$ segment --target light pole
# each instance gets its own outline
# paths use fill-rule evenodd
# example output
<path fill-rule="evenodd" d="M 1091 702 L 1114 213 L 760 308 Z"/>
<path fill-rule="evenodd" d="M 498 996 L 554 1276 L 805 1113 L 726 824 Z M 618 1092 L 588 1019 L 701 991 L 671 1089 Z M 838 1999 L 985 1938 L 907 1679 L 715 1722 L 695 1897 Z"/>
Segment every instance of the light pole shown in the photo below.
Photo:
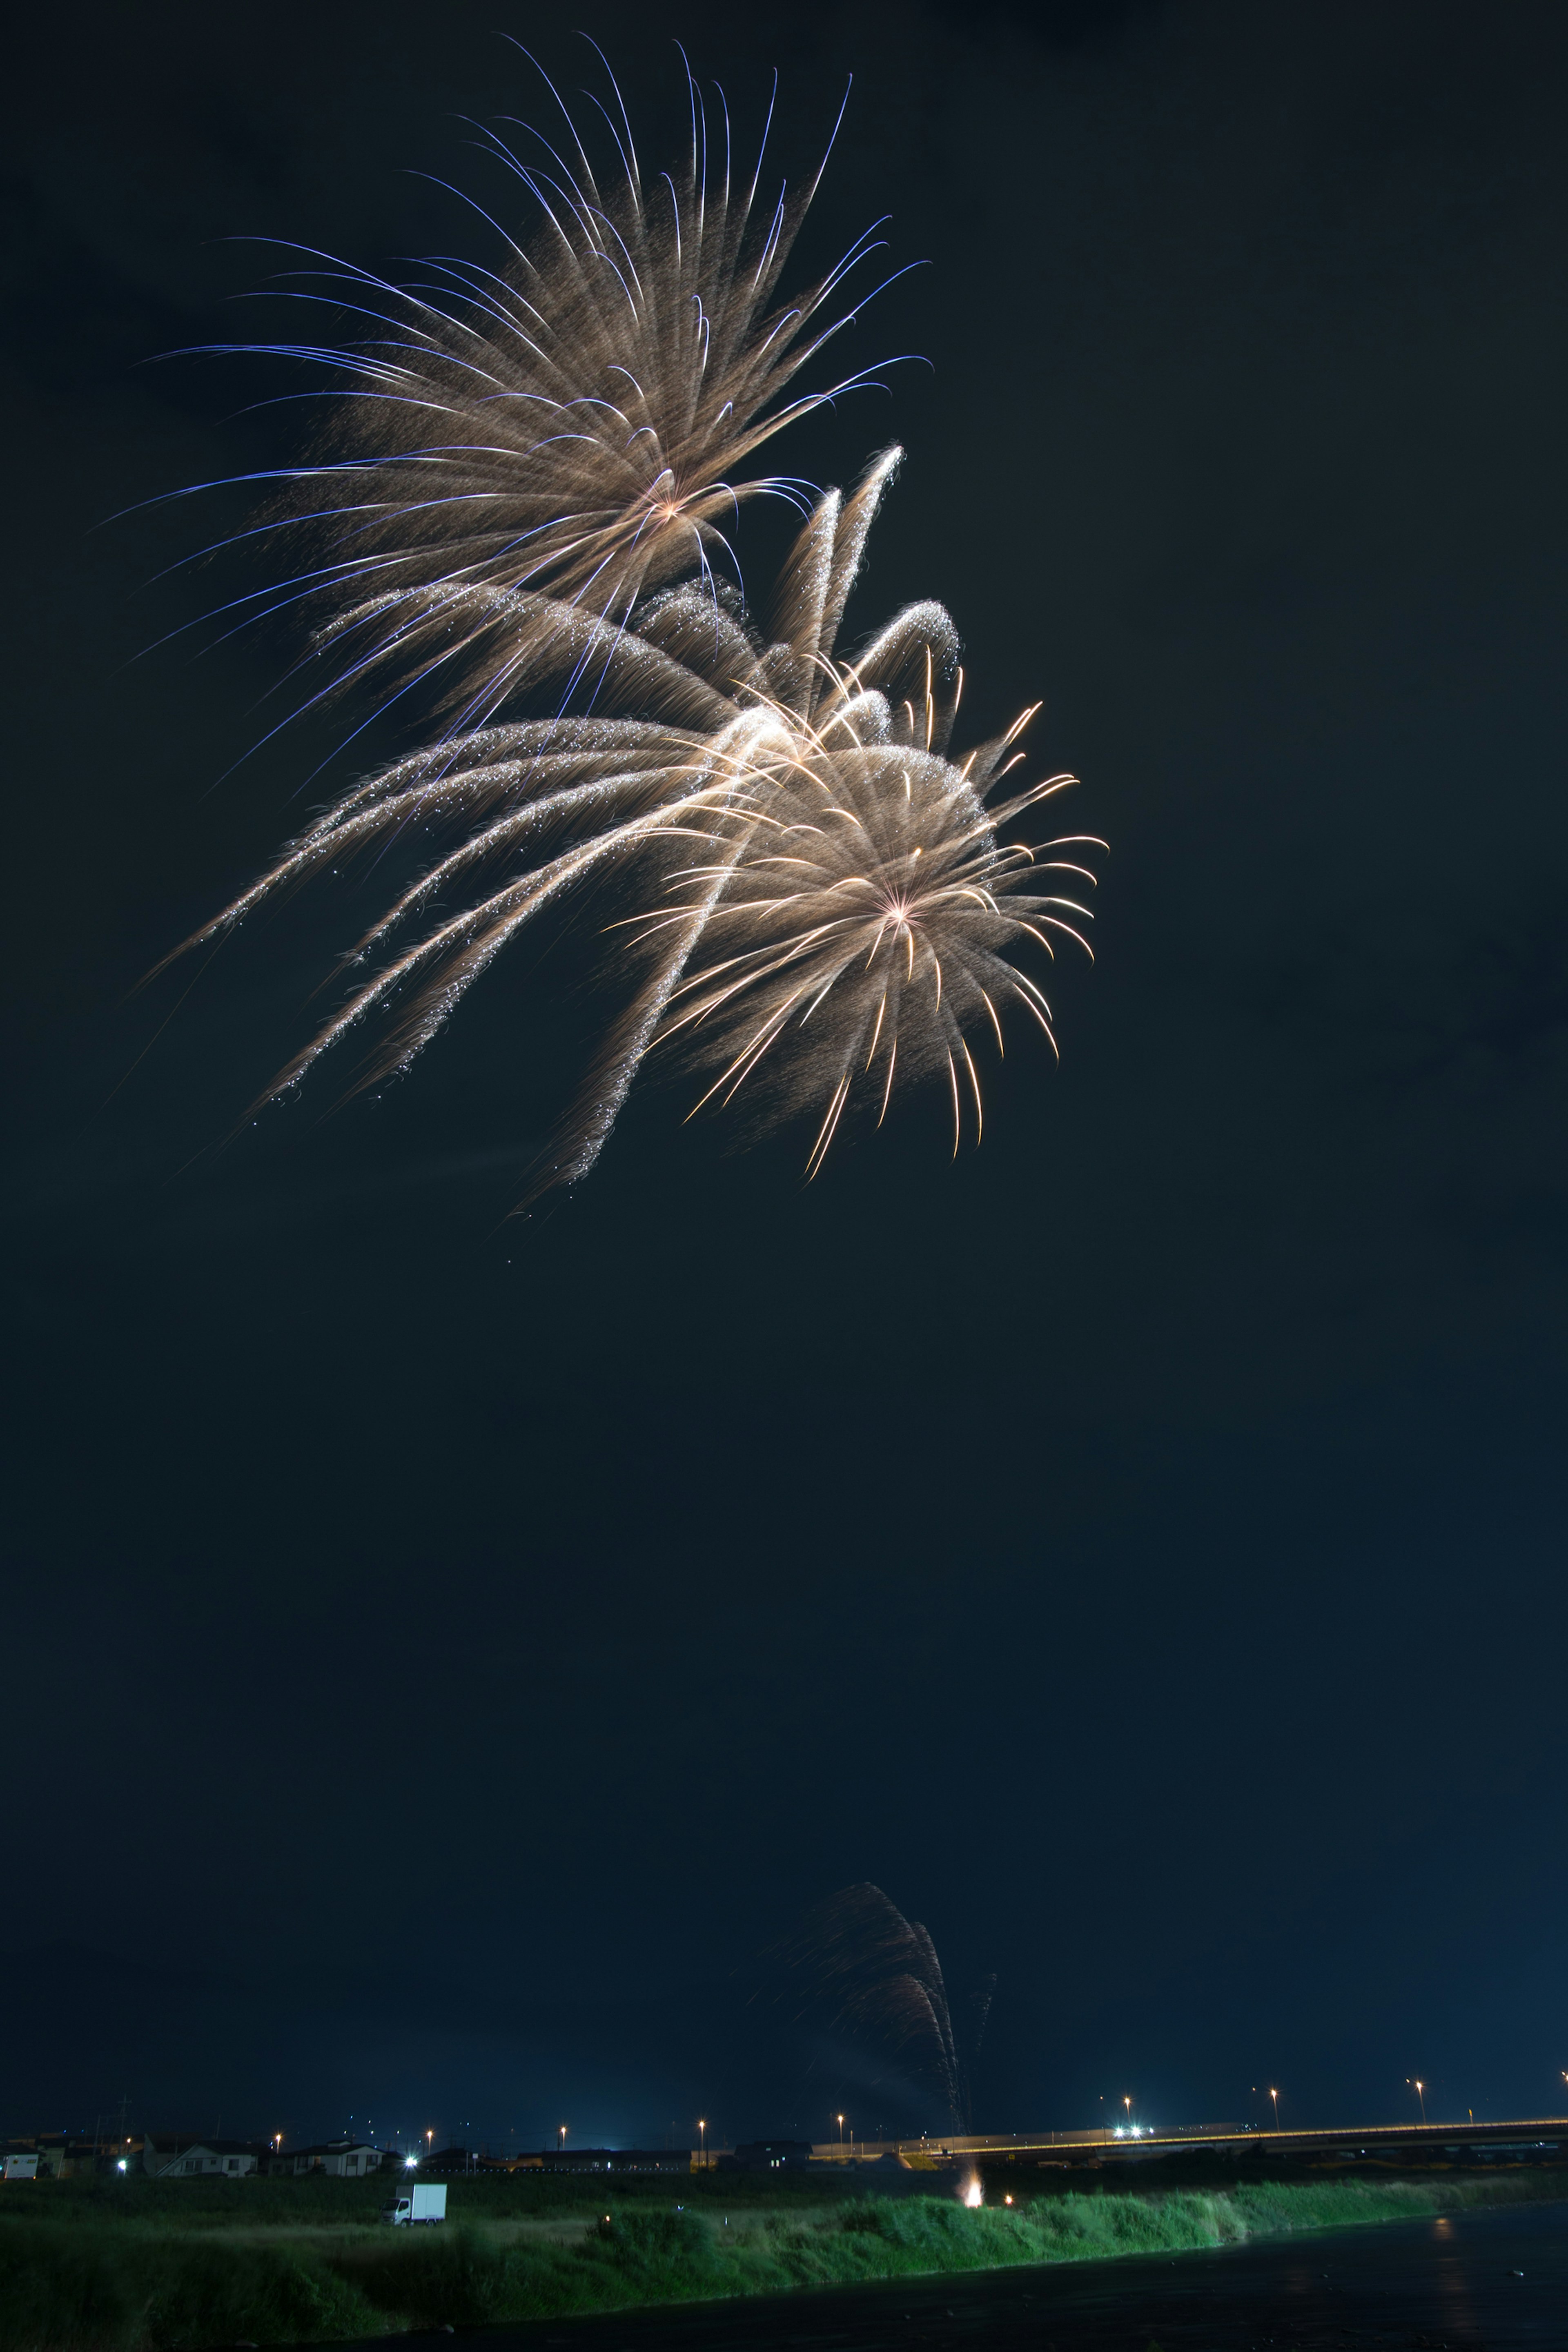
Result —
<path fill-rule="evenodd" d="M 1417 2079 L 1414 2085 L 1416 2091 L 1420 2105 L 1423 2126 L 1426 2122 L 1424 2098 L 1424 2084 L 1421 2080 Z"/>
<path fill-rule="evenodd" d="M 700 2168 L 706 2169 L 705 2150 L 705 2119 L 699 2119 L 700 2139 Z"/>
<path fill-rule="evenodd" d="M 844 2116 L 840 2113 L 837 2117 L 838 2128 L 838 2141 L 841 2158 L 843 2152 Z"/>
<path fill-rule="evenodd" d="M 564 2154 L 568 2127 L 564 2123 L 558 2126 L 561 2152 Z"/>
<path fill-rule="evenodd" d="M 1131 2126 L 1131 2101 L 1130 2096 L 1125 2096 L 1123 2101 L 1129 2129 Z"/>
<path fill-rule="evenodd" d="M 1279 2128 L 1278 2107 L 1279 2094 L 1277 2088 L 1271 2088 L 1269 2094 L 1273 2105 L 1274 2121 L 1274 2127 L 1277 2133 Z"/>

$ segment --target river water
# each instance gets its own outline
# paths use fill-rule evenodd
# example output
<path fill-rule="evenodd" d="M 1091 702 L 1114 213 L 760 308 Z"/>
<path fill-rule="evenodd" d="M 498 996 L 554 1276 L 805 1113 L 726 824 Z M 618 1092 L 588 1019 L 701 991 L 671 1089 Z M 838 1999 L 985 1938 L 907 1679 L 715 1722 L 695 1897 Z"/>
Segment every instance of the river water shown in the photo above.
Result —
<path fill-rule="evenodd" d="M 1295 2237 L 1203 2252 L 796 2293 L 790 2295 L 481 2331 L 488 2352 L 1568 2352 L 1568 2204 L 1552 2203 Z M 398 2352 L 412 2352 L 421 2338 L 395 2338 Z"/>

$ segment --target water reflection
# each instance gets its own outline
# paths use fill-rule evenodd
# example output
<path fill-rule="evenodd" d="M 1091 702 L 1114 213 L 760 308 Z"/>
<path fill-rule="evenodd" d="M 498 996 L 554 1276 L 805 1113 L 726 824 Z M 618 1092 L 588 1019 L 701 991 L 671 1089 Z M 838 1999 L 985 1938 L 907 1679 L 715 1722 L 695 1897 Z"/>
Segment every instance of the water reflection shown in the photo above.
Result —
<path fill-rule="evenodd" d="M 1481 2332 L 1479 2310 L 1471 2291 L 1465 2248 L 1457 2242 L 1450 2215 L 1438 2216 L 1432 2226 L 1432 2236 L 1436 2249 L 1434 2274 L 1442 2314 L 1441 2324 L 1445 2336 L 1463 2343 L 1479 2341 Z"/>

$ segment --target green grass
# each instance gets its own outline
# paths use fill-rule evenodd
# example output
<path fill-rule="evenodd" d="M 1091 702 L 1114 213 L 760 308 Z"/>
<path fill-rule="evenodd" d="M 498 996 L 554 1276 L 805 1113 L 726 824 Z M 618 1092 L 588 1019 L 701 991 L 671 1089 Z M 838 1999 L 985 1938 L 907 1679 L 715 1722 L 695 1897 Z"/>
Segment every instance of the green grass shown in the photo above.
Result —
<path fill-rule="evenodd" d="M 787 2189 L 731 2179 L 618 2187 L 595 2207 L 581 2181 L 461 2180 L 451 2183 L 446 2228 L 394 2233 L 374 2222 L 385 2190 L 378 2184 L 51 2183 L 26 2197 L 0 2194 L 0 2352 L 199 2352 L 206 2346 L 341 2340 L 430 2325 L 472 2326 L 897 2277 L 1193 2250 L 1261 2237 L 1420 2217 L 1481 2202 L 1568 2194 L 1568 2177 L 1548 2170 L 1486 2179 L 1331 2180 L 1128 2190 L 1038 2186 L 1010 2169 L 989 2183 L 992 2203 L 968 2211 L 948 2195 L 862 2196 L 809 2179 Z"/>

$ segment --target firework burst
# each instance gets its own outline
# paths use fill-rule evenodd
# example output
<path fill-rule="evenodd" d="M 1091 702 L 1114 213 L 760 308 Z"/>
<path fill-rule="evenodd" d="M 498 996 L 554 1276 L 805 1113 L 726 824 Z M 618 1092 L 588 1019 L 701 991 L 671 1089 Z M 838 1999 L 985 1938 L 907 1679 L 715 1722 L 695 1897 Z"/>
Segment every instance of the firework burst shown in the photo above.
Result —
<path fill-rule="evenodd" d="M 372 1015 L 383 1024 L 357 1076 L 362 1087 L 406 1069 L 497 956 L 537 917 L 593 899 L 623 1005 L 536 1169 L 532 1193 L 588 1172 L 649 1053 L 698 1076 L 697 1108 L 743 1096 L 758 1125 L 809 1112 L 817 1122 L 806 1171 L 815 1175 L 847 1117 L 885 1117 L 895 1092 L 938 1076 L 952 1097 L 954 1147 L 984 1120 L 976 1039 L 1004 1046 L 1006 1019 L 1021 1011 L 1055 1047 L 1053 1014 L 1029 956 L 1085 940 L 1088 835 L 1027 845 L 1012 829 L 1071 777 L 1019 784 L 1017 740 L 1031 715 L 961 755 L 952 744 L 963 685 L 954 624 L 939 604 L 911 604 L 848 659 L 837 642 L 872 521 L 900 453 L 879 457 L 853 492 L 816 495 L 762 622 L 716 569 L 721 510 L 786 484 L 730 477 L 768 436 L 832 394 L 780 396 L 834 329 L 820 322 L 847 261 L 784 309 L 774 299 L 786 252 L 815 188 L 757 213 L 758 164 L 743 186 L 711 163 L 696 107 L 689 173 L 645 186 L 624 112 L 616 134 L 624 177 L 604 195 L 578 142 L 572 171 L 518 169 L 544 209 L 544 231 L 498 276 L 443 265 L 469 295 L 462 310 L 401 294 L 381 321 L 398 330 L 344 360 L 356 380 L 335 414 L 352 457 L 297 472 L 310 499 L 294 520 L 331 534 L 332 557 L 296 587 L 335 606 L 318 644 L 337 656 L 336 682 L 370 671 L 443 680 L 445 707 L 427 743 L 345 793 L 185 947 L 218 937 L 269 897 L 366 852 L 431 841 L 435 854 L 350 950 L 350 992 L 262 1097 L 276 1099 Z"/>
<path fill-rule="evenodd" d="M 855 314 L 834 307 L 847 277 L 879 247 L 868 230 L 824 277 L 781 302 L 779 284 L 820 178 L 759 204 L 767 133 L 749 168 L 732 158 L 727 110 L 715 141 L 693 84 L 691 151 L 680 168 L 646 180 L 619 91 L 605 116 L 616 151 L 616 175 L 603 184 L 564 105 L 560 147 L 533 132 L 538 153 L 521 156 L 492 129 L 482 133 L 485 147 L 522 185 L 541 218 L 524 243 L 502 235 L 500 268 L 431 256 L 425 282 L 402 285 L 321 256 L 296 275 L 295 298 L 346 314 L 364 331 L 341 345 L 309 341 L 221 347 L 285 358 L 326 371 L 319 461 L 287 469 L 271 528 L 312 551 L 309 567 L 254 601 L 303 604 L 318 616 L 311 652 L 327 659 L 330 693 L 368 677 L 395 697 L 425 681 L 459 734 L 562 667 L 563 645 L 583 675 L 605 646 L 593 623 L 624 624 L 638 599 L 676 576 L 730 563 L 727 530 L 744 501 L 770 494 L 802 502 L 799 483 L 738 472 L 779 431 L 868 379 L 860 374 L 791 397 L 795 378 Z"/>
<path fill-rule="evenodd" d="M 995 1977 L 985 1975 L 954 2018 L 941 1962 L 928 1928 L 905 1916 L 880 1887 L 868 1882 L 847 1886 L 811 1908 L 798 1928 L 769 1955 L 778 1999 L 789 2001 L 799 2022 L 810 2020 L 879 2046 L 890 2059 L 905 2062 L 937 2092 L 952 2123 L 966 2133 L 973 2126 L 973 2079 L 995 1988 Z"/>
<path fill-rule="evenodd" d="M 984 1123 L 980 1082 L 966 1034 L 985 1024 L 1004 1049 L 1002 1011 L 1021 1004 L 1055 1048 L 1050 1007 L 1037 982 L 1001 953 L 1027 939 L 1051 954 L 1051 931 L 1082 941 L 1083 905 L 1041 885 L 1060 873 L 1093 882 L 1080 862 L 1046 854 L 1080 845 L 1069 835 L 1039 851 L 998 841 L 998 829 L 1074 780 L 1054 776 L 987 810 L 983 797 L 1002 761 L 1002 746 L 956 764 L 931 751 L 922 730 L 900 728 L 884 695 L 850 689 L 846 680 L 836 709 L 779 751 L 741 804 L 716 813 L 717 860 L 680 877 L 695 894 L 675 912 L 649 919 L 649 932 L 704 916 L 702 963 L 673 990 L 659 1040 L 681 1044 L 689 1059 L 720 1066 L 703 1098 L 731 1101 L 748 1083 L 774 1119 L 819 1105 L 823 1113 L 806 1172 L 819 1168 L 858 1087 L 876 1105 L 879 1126 L 895 1089 L 944 1069 L 952 1097 L 954 1152 L 972 1101 L 977 1141 Z"/>
<path fill-rule="evenodd" d="M 878 499 L 898 460 L 887 452 L 850 499 L 821 499 L 782 574 L 774 616 L 790 635 L 759 635 L 707 585 L 667 592 L 599 651 L 600 699 L 638 705 L 638 714 L 494 725 L 415 755 L 355 787 L 187 945 L 217 936 L 271 894 L 416 825 L 461 836 L 372 924 L 352 952 L 356 964 L 385 951 L 395 932 L 500 862 L 506 878 L 428 928 L 363 981 L 267 1091 L 275 1099 L 373 1012 L 397 1007 L 358 1080 L 366 1087 L 407 1068 L 494 959 L 534 917 L 594 881 L 633 893 L 640 911 L 621 920 L 641 980 L 545 1158 L 539 1186 L 579 1178 L 595 1163 L 645 1055 L 658 1044 L 717 1074 L 700 1099 L 731 1099 L 748 1080 L 764 1122 L 823 1106 L 807 1172 L 819 1168 L 855 1091 L 876 1096 L 879 1125 L 895 1091 L 945 1069 L 953 1104 L 955 1150 L 972 1101 L 978 1140 L 984 1110 L 970 1035 L 983 1024 L 1003 1046 L 1003 1013 L 1021 1005 L 1055 1047 L 1050 1006 L 1036 979 L 1001 952 L 1026 940 L 1051 954 L 1053 934 L 1082 943 L 1083 903 L 1043 884 L 1063 874 L 1091 884 L 1079 835 L 1035 847 L 1002 842 L 999 830 L 1074 781 L 1058 774 L 985 805 L 1021 756 L 1013 747 L 1027 719 L 958 760 L 948 754 L 963 683 L 952 622 L 939 605 L 910 606 L 849 663 L 835 663 L 834 641 Z M 578 641 L 563 623 L 555 658 L 574 661 Z"/>

